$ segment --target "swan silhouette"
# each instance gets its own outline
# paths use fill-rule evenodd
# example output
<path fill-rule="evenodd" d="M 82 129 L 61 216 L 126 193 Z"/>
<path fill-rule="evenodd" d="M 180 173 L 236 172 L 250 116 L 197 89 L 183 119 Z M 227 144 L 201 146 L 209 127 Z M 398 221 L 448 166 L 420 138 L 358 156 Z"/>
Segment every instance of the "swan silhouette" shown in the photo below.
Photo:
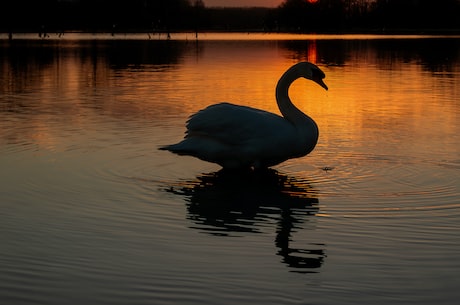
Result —
<path fill-rule="evenodd" d="M 202 160 L 218 164 L 225 169 L 245 169 L 250 168 L 259 169 L 271 167 L 292 158 L 305 156 L 313 150 L 317 142 L 319 134 L 318 127 L 314 120 L 299 110 L 291 101 L 288 94 L 289 86 L 299 78 L 312 80 L 327 90 L 328 88 L 323 81 L 325 75 L 323 71 L 314 64 L 307 62 L 300 62 L 289 68 L 280 78 L 276 87 L 276 99 L 278 107 L 284 117 L 258 109 L 226 103 L 214 104 L 192 115 L 187 122 L 187 130 L 184 139 L 179 143 L 160 147 L 161 150 L 166 150 L 179 155 L 187 155 L 196 157 Z"/>

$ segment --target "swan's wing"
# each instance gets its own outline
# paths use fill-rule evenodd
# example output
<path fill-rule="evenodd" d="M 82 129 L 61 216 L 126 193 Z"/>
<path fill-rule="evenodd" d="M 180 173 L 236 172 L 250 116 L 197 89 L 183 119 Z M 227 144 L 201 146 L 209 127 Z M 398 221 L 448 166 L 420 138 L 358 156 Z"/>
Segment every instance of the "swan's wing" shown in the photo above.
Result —
<path fill-rule="evenodd" d="M 277 164 L 297 154 L 292 152 L 298 141 L 298 133 L 296 127 L 281 116 L 253 108 L 225 103 L 221 103 L 207 107 L 191 116 L 187 122 L 187 131 L 184 140 L 176 144 L 160 147 L 160 149 L 167 150 L 180 155 L 191 155 L 203 160 L 216 163 L 225 168 L 238 168 L 251 166 L 260 167 L 265 167 Z"/>
<path fill-rule="evenodd" d="M 275 114 L 254 108 L 226 103 L 220 103 L 208 107 L 191 116 L 187 123 L 187 131 L 186 138 L 193 137 L 200 137 L 209 138 L 228 145 L 241 145 L 269 137 L 274 138 L 284 130 L 293 127 L 287 120 L 280 116 Z"/>

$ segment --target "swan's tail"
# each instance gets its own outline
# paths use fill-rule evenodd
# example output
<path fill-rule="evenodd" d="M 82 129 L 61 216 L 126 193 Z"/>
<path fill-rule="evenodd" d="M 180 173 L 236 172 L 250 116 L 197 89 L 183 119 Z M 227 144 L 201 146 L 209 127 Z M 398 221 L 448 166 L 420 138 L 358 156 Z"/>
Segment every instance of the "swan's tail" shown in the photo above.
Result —
<path fill-rule="evenodd" d="M 187 150 L 182 147 L 181 146 L 179 142 L 178 144 L 174 144 L 161 146 L 157 149 L 161 150 L 165 150 L 179 155 L 189 155 L 191 154 L 190 150 Z"/>
<path fill-rule="evenodd" d="M 157 149 L 162 150 L 167 150 L 171 149 L 169 147 L 172 145 L 163 145 L 165 146 L 161 146 Z"/>

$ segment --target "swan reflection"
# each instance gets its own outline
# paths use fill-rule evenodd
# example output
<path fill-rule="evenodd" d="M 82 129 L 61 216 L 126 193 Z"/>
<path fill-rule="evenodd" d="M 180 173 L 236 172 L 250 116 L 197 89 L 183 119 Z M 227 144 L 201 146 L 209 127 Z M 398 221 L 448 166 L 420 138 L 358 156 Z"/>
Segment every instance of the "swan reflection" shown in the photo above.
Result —
<path fill-rule="evenodd" d="M 166 191 L 186 197 L 188 218 L 193 223 L 191 227 L 205 233 L 222 236 L 241 236 L 245 233 L 261 233 L 268 228 L 276 227 L 276 237 L 274 242 L 277 248 L 277 255 L 281 256 L 283 262 L 297 272 L 312 272 L 321 266 L 325 257 L 324 244 L 309 244 L 302 246 L 291 246 L 295 241 L 293 234 L 301 228 L 301 224 L 309 222 L 318 211 L 318 200 L 316 190 L 307 182 L 290 177 L 270 169 L 260 172 L 235 173 L 223 171 L 199 175 L 194 181 L 184 181 L 169 187 Z"/>

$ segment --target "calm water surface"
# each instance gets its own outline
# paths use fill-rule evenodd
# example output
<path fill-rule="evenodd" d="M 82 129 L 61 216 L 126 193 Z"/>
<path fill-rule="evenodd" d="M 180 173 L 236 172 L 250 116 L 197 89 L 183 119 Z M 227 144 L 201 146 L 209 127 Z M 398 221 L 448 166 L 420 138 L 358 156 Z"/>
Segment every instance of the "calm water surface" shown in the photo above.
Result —
<path fill-rule="evenodd" d="M 0 301 L 5 304 L 457 304 L 460 291 L 460 39 L 420 37 L 305 37 L 301 40 L 267 36 L 259 39 L 148 40 L 87 37 L 43 40 L 0 40 Z M 298 107 L 315 119 L 321 131 L 317 147 L 310 156 L 285 162 L 265 174 L 236 176 L 221 173 L 216 165 L 156 150 L 159 146 L 181 140 L 187 116 L 208 105 L 222 100 L 278 112 L 274 99 L 274 86 L 285 69 L 302 59 L 317 63 L 326 73 L 327 92 L 311 82 L 299 79 L 291 88 L 291 97 Z"/>

